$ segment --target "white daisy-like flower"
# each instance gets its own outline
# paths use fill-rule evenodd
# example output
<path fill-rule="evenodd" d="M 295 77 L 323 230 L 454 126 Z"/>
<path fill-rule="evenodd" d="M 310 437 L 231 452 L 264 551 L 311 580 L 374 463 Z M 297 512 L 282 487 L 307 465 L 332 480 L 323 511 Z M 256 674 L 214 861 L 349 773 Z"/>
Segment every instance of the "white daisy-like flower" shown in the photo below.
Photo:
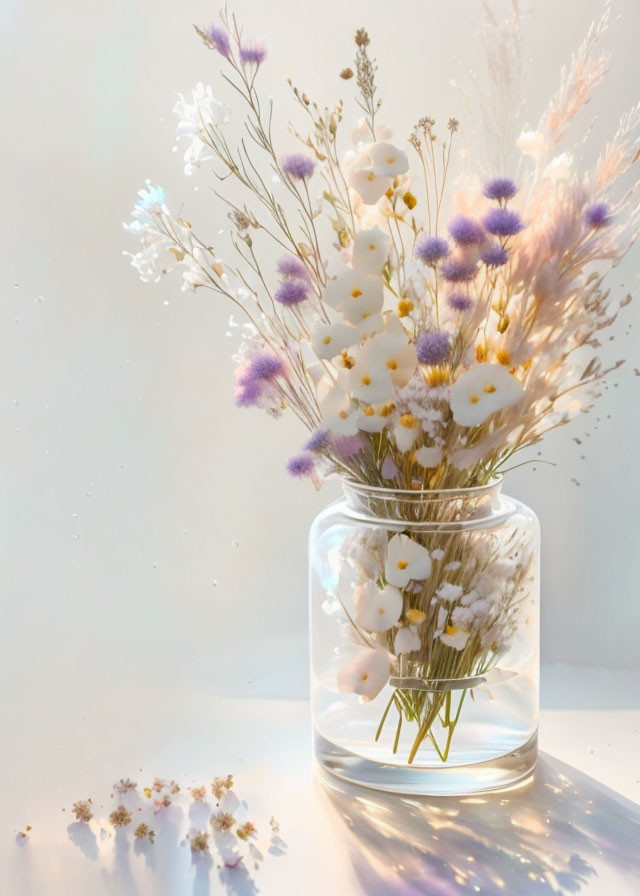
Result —
<path fill-rule="evenodd" d="M 396 655 L 411 653 L 421 648 L 421 640 L 415 625 L 411 625 L 399 629 L 394 640 L 394 650 Z"/>
<path fill-rule="evenodd" d="M 184 155 L 185 166 L 184 170 L 186 175 L 190 175 L 205 161 L 214 157 L 214 152 L 202 139 L 207 127 L 215 127 L 230 121 L 231 117 L 231 110 L 213 96 L 211 88 L 199 82 L 192 91 L 192 103 L 187 102 L 182 94 L 178 93 L 178 99 L 173 110 L 180 120 L 176 129 L 176 135 L 177 139 L 187 138 L 191 141 Z"/>
<path fill-rule="evenodd" d="M 348 374 L 349 387 L 356 398 L 369 404 L 378 404 L 387 402 L 392 398 L 395 387 L 402 387 L 412 378 L 417 366 L 417 358 L 415 346 L 411 342 L 398 318 L 390 317 L 384 332 L 369 339 L 353 353 L 355 363 Z"/>
<path fill-rule="evenodd" d="M 362 628 L 370 632 L 382 632 L 388 630 L 399 620 L 403 607 L 403 598 L 401 592 L 396 588 L 387 584 L 383 589 L 379 589 L 375 582 L 371 581 L 357 587 L 354 592 L 355 610 L 355 621 Z"/>
<path fill-rule="evenodd" d="M 443 601 L 451 602 L 458 599 L 463 594 L 463 590 L 461 586 L 445 581 L 440 586 L 435 593 Z"/>
<path fill-rule="evenodd" d="M 358 429 L 364 432 L 374 433 L 381 432 L 390 422 L 389 405 L 384 404 L 382 405 L 366 405 L 360 408 L 358 412 L 357 421 Z"/>
<path fill-rule="evenodd" d="M 464 649 L 470 637 L 470 632 L 460 629 L 454 625 L 447 625 L 444 632 L 439 636 L 441 641 L 446 645 L 460 651 Z"/>
<path fill-rule="evenodd" d="M 520 400 L 524 393 L 523 387 L 508 371 L 503 365 L 484 362 L 474 365 L 462 374 L 450 388 L 449 401 L 454 420 L 462 426 L 477 426 L 493 413 Z"/>
<path fill-rule="evenodd" d="M 371 167 L 359 166 L 361 167 L 354 167 L 347 171 L 346 177 L 348 185 L 357 192 L 365 205 L 375 205 L 387 191 L 391 185 L 391 178 L 375 174 Z"/>
<path fill-rule="evenodd" d="M 355 269 L 371 274 L 379 274 L 387 260 L 391 244 L 391 237 L 377 227 L 359 231 L 355 236 L 352 261 Z"/>
<path fill-rule="evenodd" d="M 352 436 L 357 434 L 358 430 L 356 419 L 356 412 L 350 397 L 338 383 L 331 389 L 320 403 L 320 409 L 325 426 L 334 434 L 345 436 Z"/>
<path fill-rule="evenodd" d="M 422 446 L 414 452 L 413 456 L 417 463 L 426 469 L 436 467 L 440 464 L 443 454 L 442 447 L 438 445 L 432 446 Z"/>
<path fill-rule="evenodd" d="M 373 649 L 365 648 L 346 666 L 337 672 L 337 681 L 338 689 L 344 693 L 354 693 L 362 696 L 365 701 L 373 700 L 387 684 L 390 674 L 390 659 L 388 653 L 382 649 Z"/>
<path fill-rule="evenodd" d="M 370 143 L 371 137 L 371 130 L 365 118 L 361 117 L 358 121 L 357 126 L 351 131 L 351 138 L 353 142 L 358 148 L 362 148 L 366 144 Z M 378 136 L 383 140 L 390 140 L 393 135 L 392 129 L 388 126 L 384 124 L 380 124 L 376 123 L 376 131 Z"/>
<path fill-rule="evenodd" d="M 385 578 L 387 582 L 399 588 L 405 588 L 411 580 L 424 580 L 429 577 L 431 570 L 431 559 L 427 549 L 413 540 L 409 536 L 398 533 L 391 538 L 388 545 L 385 566 Z"/>
<path fill-rule="evenodd" d="M 516 145 L 524 155 L 526 155 L 537 161 L 541 159 L 545 152 L 546 148 L 546 139 L 543 133 L 539 131 L 527 130 L 523 130 L 516 141 Z"/>
<path fill-rule="evenodd" d="M 573 159 L 573 155 L 567 152 L 563 152 L 553 158 L 545 168 L 543 174 L 544 178 L 557 182 L 566 180 L 570 178 L 572 171 Z"/>
<path fill-rule="evenodd" d="M 355 325 L 363 324 L 366 320 L 377 316 L 382 309 L 384 299 L 382 279 L 378 276 L 370 276 L 365 272 L 348 269 L 327 283 L 323 298 L 327 304 L 344 315 L 347 321 Z"/>
<path fill-rule="evenodd" d="M 419 420 L 411 414 L 396 415 L 396 419 L 393 428 L 394 439 L 397 447 L 400 452 L 405 453 L 409 452 L 418 437 L 422 432 Z"/>
<path fill-rule="evenodd" d="M 409 163 L 407 155 L 401 150 L 392 144 L 387 142 L 375 143 L 368 147 L 367 151 L 371 160 L 371 167 L 374 174 L 393 178 L 399 175 L 404 174 L 409 171 Z"/>
<path fill-rule="evenodd" d="M 345 350 L 357 343 L 359 339 L 359 332 L 354 326 L 341 322 L 329 323 L 319 322 L 315 327 L 312 334 L 311 343 L 315 355 L 322 360 L 331 360 Z"/>

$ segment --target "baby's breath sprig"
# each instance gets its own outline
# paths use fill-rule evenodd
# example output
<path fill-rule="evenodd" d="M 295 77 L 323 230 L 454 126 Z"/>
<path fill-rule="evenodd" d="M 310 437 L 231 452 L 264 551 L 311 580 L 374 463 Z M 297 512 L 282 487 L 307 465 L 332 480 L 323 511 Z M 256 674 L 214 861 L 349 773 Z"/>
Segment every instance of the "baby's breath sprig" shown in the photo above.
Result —
<path fill-rule="evenodd" d="M 355 34 L 354 40 L 357 48 L 355 57 L 356 75 L 357 84 L 360 92 L 360 98 L 356 101 L 365 113 L 372 140 L 376 140 L 375 118 L 382 105 L 381 99 L 376 98 L 377 88 L 375 79 L 378 68 L 376 61 L 369 56 L 368 48 L 370 44 L 370 37 L 365 28 L 359 28 Z"/>

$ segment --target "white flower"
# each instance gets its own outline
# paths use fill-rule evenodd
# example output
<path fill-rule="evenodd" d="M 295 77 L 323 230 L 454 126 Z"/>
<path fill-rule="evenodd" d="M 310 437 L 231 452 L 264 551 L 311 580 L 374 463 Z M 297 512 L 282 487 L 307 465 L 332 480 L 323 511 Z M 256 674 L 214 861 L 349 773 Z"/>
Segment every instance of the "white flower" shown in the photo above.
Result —
<path fill-rule="evenodd" d="M 442 601 L 452 602 L 462 595 L 463 590 L 460 586 L 444 581 L 435 593 Z"/>
<path fill-rule="evenodd" d="M 387 582 L 399 588 L 405 588 L 411 580 L 423 580 L 429 577 L 431 570 L 431 559 L 427 549 L 404 534 L 396 534 L 389 541 L 385 566 L 385 578 Z"/>
<path fill-rule="evenodd" d="M 553 158 L 546 167 L 542 176 L 555 182 L 567 180 L 571 175 L 571 169 L 573 162 L 573 155 L 565 152 Z"/>
<path fill-rule="evenodd" d="M 372 274 L 379 274 L 387 260 L 392 238 L 377 227 L 359 231 L 355 236 L 353 251 L 353 267 L 357 270 Z"/>
<path fill-rule="evenodd" d="M 469 632 L 457 628 L 457 626 L 446 626 L 445 631 L 439 636 L 441 641 L 446 645 L 460 651 L 465 648 L 470 636 Z"/>
<path fill-rule="evenodd" d="M 394 650 L 396 655 L 410 653 L 420 649 L 421 645 L 421 640 L 416 627 L 412 625 L 399 629 L 395 637 L 394 644 Z"/>
<path fill-rule="evenodd" d="M 378 588 L 375 582 L 371 581 L 357 587 L 354 594 L 355 606 L 355 621 L 362 628 L 370 632 L 383 632 L 392 627 L 399 620 L 403 607 L 403 598 L 401 592 L 396 588 L 387 584 L 382 590 Z"/>
<path fill-rule="evenodd" d="M 442 447 L 438 445 L 428 447 L 424 446 L 421 447 L 414 452 L 414 458 L 418 464 L 425 468 L 437 467 L 441 462 L 443 454 Z"/>
<path fill-rule="evenodd" d="M 407 155 L 391 143 L 381 142 L 372 144 L 367 150 L 370 157 L 372 170 L 375 175 L 380 175 L 392 178 L 405 173 L 409 171 L 409 163 Z"/>
<path fill-rule="evenodd" d="M 451 387 L 449 400 L 454 420 L 462 426 L 477 426 L 493 413 L 518 401 L 525 392 L 522 386 L 501 364 L 484 363 L 474 365 L 462 374 Z"/>
<path fill-rule="evenodd" d="M 417 358 L 415 346 L 411 343 L 399 320 L 391 317 L 385 331 L 368 340 L 353 353 L 355 363 L 348 373 L 349 387 L 356 398 L 369 404 L 378 404 L 390 401 L 395 387 L 402 387 L 412 378 L 417 366 Z"/>
<path fill-rule="evenodd" d="M 546 140 L 543 134 L 539 131 L 522 131 L 516 142 L 516 146 L 520 149 L 523 154 L 532 157 L 536 162 L 541 159 L 546 149 Z"/>
<path fill-rule="evenodd" d="M 356 127 L 351 131 L 351 137 L 354 144 L 360 148 L 371 140 L 371 131 L 366 119 L 362 116 L 358 122 Z M 377 124 L 376 129 L 377 135 L 384 140 L 389 140 L 393 135 L 391 128 L 383 124 Z"/>
<path fill-rule="evenodd" d="M 338 275 L 335 279 L 328 282 L 323 297 L 324 301 L 330 306 L 344 315 L 347 321 L 355 325 L 361 324 L 368 319 L 378 315 L 382 308 L 384 300 L 382 279 L 378 276 L 374 277 L 364 272 L 349 269 Z"/>
<path fill-rule="evenodd" d="M 462 565 L 460 561 L 453 561 L 446 564 L 443 568 L 443 570 L 448 572 L 458 570 Z"/>
<path fill-rule="evenodd" d="M 317 357 L 322 360 L 330 360 L 338 355 L 344 350 L 358 342 L 359 338 L 359 332 L 355 327 L 345 323 L 328 323 L 320 322 L 315 327 L 312 334 L 311 345 Z"/>
<path fill-rule="evenodd" d="M 453 609 L 452 614 L 451 613 L 452 624 L 458 627 L 467 628 L 473 621 L 473 614 L 470 608 L 460 606 Z"/>
<path fill-rule="evenodd" d="M 381 432 L 390 423 L 390 418 L 387 405 L 376 405 L 378 406 L 368 405 L 358 410 L 358 429 L 362 431 L 372 433 Z"/>
<path fill-rule="evenodd" d="M 409 452 L 421 432 L 420 421 L 411 414 L 402 414 L 397 416 L 393 429 L 394 440 L 399 451 L 403 453 Z"/>
<path fill-rule="evenodd" d="M 215 127 L 229 121 L 231 117 L 230 110 L 219 101 L 213 97 L 211 88 L 199 82 L 192 91 L 192 103 L 187 102 L 182 94 L 178 93 L 178 100 L 173 110 L 180 119 L 176 131 L 177 139 L 188 138 L 191 142 L 184 155 L 185 166 L 184 170 L 186 175 L 191 175 L 202 162 L 214 157 L 215 153 L 202 139 L 208 127 Z"/>
<path fill-rule="evenodd" d="M 331 432 L 339 435 L 348 436 L 356 435 L 358 431 L 356 420 L 356 414 L 350 397 L 339 384 L 331 389 L 320 403 L 320 409 L 324 423 Z"/>
<path fill-rule="evenodd" d="M 448 615 L 448 610 L 443 607 L 439 607 L 436 628 L 434 632 L 434 637 L 439 635 L 443 633 L 447 621 Z"/>
<path fill-rule="evenodd" d="M 348 171 L 346 177 L 348 185 L 357 192 L 365 205 L 375 205 L 387 191 L 391 184 L 390 178 L 376 175 L 370 167 L 356 167 Z"/>
<path fill-rule="evenodd" d="M 360 651 L 358 655 L 346 666 L 337 673 L 337 681 L 338 689 L 344 693 L 354 693 L 360 695 L 366 700 L 371 700 L 375 698 L 388 682 L 390 674 L 390 661 L 388 653 L 382 649 L 371 649 L 367 648 Z"/>

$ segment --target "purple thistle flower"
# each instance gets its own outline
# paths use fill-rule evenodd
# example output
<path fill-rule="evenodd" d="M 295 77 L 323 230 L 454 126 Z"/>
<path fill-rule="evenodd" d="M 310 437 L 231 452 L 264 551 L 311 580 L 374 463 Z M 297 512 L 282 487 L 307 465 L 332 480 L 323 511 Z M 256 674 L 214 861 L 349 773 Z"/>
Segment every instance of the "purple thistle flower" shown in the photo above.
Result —
<path fill-rule="evenodd" d="M 284 172 L 290 179 L 305 180 L 313 175 L 315 168 L 315 164 L 312 159 L 300 153 L 296 153 L 285 156 L 282 160 L 281 165 Z"/>
<path fill-rule="evenodd" d="M 254 43 L 245 46 L 241 45 L 239 49 L 239 53 L 241 61 L 246 64 L 252 64 L 259 66 L 265 59 L 267 55 L 266 47 L 262 44 L 258 43 Z"/>
<path fill-rule="evenodd" d="M 471 298 L 466 293 L 458 292 L 453 292 L 448 295 L 446 301 L 451 309 L 458 312 L 464 312 L 470 309 L 473 303 Z"/>
<path fill-rule="evenodd" d="M 309 280 L 309 275 L 308 270 L 302 261 L 298 258 L 292 255 L 283 255 L 277 262 L 276 266 L 278 273 L 284 276 L 301 280 Z"/>
<path fill-rule="evenodd" d="M 320 428 L 314 431 L 306 442 L 303 447 L 306 451 L 315 452 L 321 452 L 327 449 L 330 444 L 330 431 Z"/>
<path fill-rule="evenodd" d="M 285 367 L 281 359 L 274 355 L 264 354 L 255 354 L 251 360 L 248 369 L 240 381 L 240 386 L 251 381 L 273 381 L 277 376 L 286 377 L 286 372 Z"/>
<path fill-rule="evenodd" d="M 447 242 L 444 238 L 436 236 L 423 236 L 417 240 L 414 251 L 415 257 L 428 264 L 434 264 L 449 254 L 449 247 Z"/>
<path fill-rule="evenodd" d="M 481 224 L 474 219 L 463 216 L 457 216 L 449 223 L 449 231 L 454 240 L 460 245 L 466 246 L 479 245 L 483 243 L 485 239 L 485 233 Z"/>
<path fill-rule="evenodd" d="M 509 256 L 506 249 L 499 245 L 488 245 L 481 253 L 481 258 L 485 265 L 492 267 L 499 267 L 504 265 L 507 263 Z"/>
<path fill-rule="evenodd" d="M 583 218 L 586 225 L 593 229 L 598 229 L 606 226 L 611 223 L 612 218 L 608 203 L 604 202 L 596 202 L 586 207 L 584 211 Z"/>
<path fill-rule="evenodd" d="M 458 258 L 454 259 L 449 259 L 442 263 L 441 272 L 444 279 L 455 283 L 468 282 L 474 279 L 477 272 L 477 262 L 473 259 Z"/>
<path fill-rule="evenodd" d="M 218 26 L 212 25 L 205 32 L 207 37 L 221 55 L 228 59 L 231 55 L 231 48 L 228 34 L 224 29 Z"/>
<path fill-rule="evenodd" d="M 484 219 L 484 225 L 487 231 L 492 234 L 501 237 L 506 237 L 518 234 L 525 226 L 519 214 L 516 212 L 506 208 L 499 207 L 491 209 L 486 215 Z"/>
<path fill-rule="evenodd" d="M 284 306 L 289 307 L 297 305 L 304 301 L 308 298 L 308 286 L 306 282 L 298 279 L 286 279 L 277 289 L 274 296 L 275 300 Z"/>
<path fill-rule="evenodd" d="M 286 464 L 286 469 L 289 474 L 294 477 L 304 477 L 313 474 L 315 463 L 314 458 L 309 454 L 304 453 L 289 458 Z"/>
<path fill-rule="evenodd" d="M 352 436 L 333 436 L 333 448 L 337 455 L 343 460 L 347 460 L 356 455 L 364 449 L 366 443 L 360 434 Z"/>
<path fill-rule="evenodd" d="M 518 188 L 512 179 L 505 177 L 495 177 L 486 182 L 483 188 L 483 195 L 489 199 L 498 201 L 511 199 L 518 192 Z"/>
<path fill-rule="evenodd" d="M 263 391 L 261 382 L 256 379 L 252 379 L 242 378 L 239 383 L 239 390 L 235 397 L 235 404 L 239 407 L 252 407 L 259 406 Z"/>
<path fill-rule="evenodd" d="M 417 356 L 420 363 L 431 365 L 436 365 L 444 363 L 449 356 L 451 345 L 451 340 L 448 332 L 437 330 L 427 332 L 422 332 L 418 337 L 416 345 L 417 351 Z"/>

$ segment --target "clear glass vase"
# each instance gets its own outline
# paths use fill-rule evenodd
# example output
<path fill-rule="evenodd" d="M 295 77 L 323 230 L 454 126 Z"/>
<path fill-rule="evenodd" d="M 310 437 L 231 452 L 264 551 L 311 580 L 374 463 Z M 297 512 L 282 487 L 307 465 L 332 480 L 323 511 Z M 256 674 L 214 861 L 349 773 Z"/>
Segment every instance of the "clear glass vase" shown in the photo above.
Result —
<path fill-rule="evenodd" d="M 411 794 L 462 794 L 508 787 L 530 775 L 535 765 L 537 752 L 539 649 L 539 526 L 535 514 L 520 502 L 501 494 L 500 479 L 478 488 L 419 492 L 390 490 L 344 482 L 344 496 L 321 512 L 312 525 L 310 538 L 311 669 L 315 754 L 320 770 L 368 787 Z"/>

